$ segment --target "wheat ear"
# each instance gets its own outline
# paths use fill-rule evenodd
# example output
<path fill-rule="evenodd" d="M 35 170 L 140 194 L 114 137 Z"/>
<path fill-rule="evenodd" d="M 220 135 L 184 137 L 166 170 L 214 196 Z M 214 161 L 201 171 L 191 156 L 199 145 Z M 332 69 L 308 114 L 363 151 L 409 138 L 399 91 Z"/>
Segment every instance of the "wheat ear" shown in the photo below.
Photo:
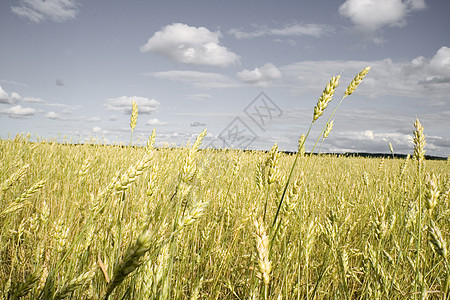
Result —
<path fill-rule="evenodd" d="M 107 286 L 106 292 L 103 298 L 106 300 L 116 287 L 121 284 L 126 277 L 143 263 L 142 257 L 150 250 L 151 244 L 153 237 L 148 231 L 143 231 L 145 232 L 141 233 L 135 243 L 128 248 L 124 257 L 119 265 L 115 268 L 114 275 L 112 279 Z"/>
<path fill-rule="evenodd" d="M 333 76 L 327 85 L 319 98 L 317 103 L 314 109 L 313 119 L 313 123 L 322 115 L 324 111 L 327 107 L 330 101 L 331 101 L 336 89 L 339 85 L 340 75 L 336 76 Z"/>
<path fill-rule="evenodd" d="M 331 120 L 331 121 L 327 123 L 326 128 L 323 134 L 323 139 L 327 138 L 329 135 L 333 127 L 334 120 Z"/>
<path fill-rule="evenodd" d="M 55 300 L 59 299 L 70 298 L 72 293 L 79 287 L 90 281 L 91 281 L 95 274 L 95 270 L 90 270 L 73 279 L 64 286 L 58 291 L 56 293 L 53 298 Z"/>
<path fill-rule="evenodd" d="M 437 204 L 438 199 L 440 195 L 440 192 L 437 185 L 437 180 L 436 176 L 433 172 L 431 175 L 429 174 L 426 175 L 426 186 L 427 188 L 425 202 L 425 206 L 429 211 L 431 216 L 431 213 L 434 208 Z"/>
<path fill-rule="evenodd" d="M 0 212 L 0 217 L 6 216 L 8 214 L 16 211 L 21 209 L 27 204 L 27 200 L 34 194 L 38 192 L 41 188 L 42 189 L 46 181 L 45 179 L 40 181 L 35 184 L 30 188 L 21 194 L 21 196 L 17 198 L 8 205 L 4 210 Z"/>
<path fill-rule="evenodd" d="M 355 77 L 349 85 L 346 90 L 344 97 L 351 95 L 356 89 L 359 84 L 361 83 L 364 78 L 368 73 L 370 71 L 371 67 L 368 66 L 355 76 Z"/>
<path fill-rule="evenodd" d="M 2 183 L 0 188 L 1 192 L 5 192 L 6 191 L 16 182 L 20 181 L 25 175 L 27 171 L 30 166 L 30 164 L 26 164 L 23 166 L 15 172 L 7 179 Z"/>
<path fill-rule="evenodd" d="M 131 147 L 133 133 L 137 123 L 138 113 L 138 107 L 136 102 L 134 101 L 136 100 L 132 100 L 132 110 L 130 119 L 131 135 L 130 141 L 130 145 Z"/>
<path fill-rule="evenodd" d="M 426 144 L 425 136 L 423 132 L 424 129 L 418 118 L 417 118 L 414 124 L 415 129 L 413 133 L 414 151 L 414 153 L 413 158 L 417 160 L 420 166 L 422 164 L 425 158 L 425 152 L 424 148 Z"/>
<path fill-rule="evenodd" d="M 269 240 L 262 218 L 259 218 L 259 220 L 255 220 L 254 223 L 256 230 L 255 239 L 256 237 L 256 248 L 258 256 L 258 266 L 260 274 L 260 280 L 264 283 L 265 291 L 265 299 L 267 299 L 268 293 L 268 288 L 270 283 L 272 266 L 269 257 Z"/>

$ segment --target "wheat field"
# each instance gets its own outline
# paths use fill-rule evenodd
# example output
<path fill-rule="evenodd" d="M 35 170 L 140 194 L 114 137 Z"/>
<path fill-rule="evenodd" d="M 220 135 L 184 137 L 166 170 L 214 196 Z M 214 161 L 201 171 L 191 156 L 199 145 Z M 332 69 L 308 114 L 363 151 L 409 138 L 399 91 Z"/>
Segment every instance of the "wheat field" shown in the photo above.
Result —
<path fill-rule="evenodd" d="M 276 144 L 268 152 L 254 151 L 201 149 L 206 130 L 191 144 L 178 148 L 155 148 L 155 131 L 149 139 L 146 147 L 125 147 L 95 144 L 76 145 L 52 142 L 32 142 L 28 136 L 18 135 L 14 139 L 0 140 L 0 292 L 4 299 L 450 299 L 450 259 L 448 253 L 450 229 L 450 170 L 448 161 L 425 160 L 426 138 L 423 127 L 417 119 L 411 147 L 412 156 L 405 159 L 348 157 L 304 154 L 304 145 L 310 130 L 300 138 L 298 154 L 290 155 L 280 152 Z M 338 75 L 325 88 L 314 110 L 310 128 L 326 109 L 339 82 Z M 329 135 L 332 125 L 332 116 L 344 98 L 352 94 L 370 69 L 366 68 L 351 82 L 317 141 Z M 137 106 L 134 102 L 130 126 L 134 130 L 137 120 Z"/>

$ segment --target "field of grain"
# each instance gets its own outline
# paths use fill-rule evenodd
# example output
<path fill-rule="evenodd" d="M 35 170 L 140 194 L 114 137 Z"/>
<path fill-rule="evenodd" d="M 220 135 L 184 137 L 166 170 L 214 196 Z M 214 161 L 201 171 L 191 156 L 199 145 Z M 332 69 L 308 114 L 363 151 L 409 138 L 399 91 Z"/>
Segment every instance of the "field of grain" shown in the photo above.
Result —
<path fill-rule="evenodd" d="M 33 142 L 21 135 L 9 140 L 0 140 L 0 291 L 4 299 L 330 299 L 448 299 L 450 282 L 449 236 L 450 232 L 449 161 L 424 161 L 425 139 L 420 122 L 416 120 L 411 155 L 408 159 L 344 157 L 333 155 L 305 155 L 302 150 L 309 133 L 300 138 L 299 151 L 296 155 L 282 154 L 274 144 L 270 152 L 200 149 L 206 130 L 190 145 L 180 148 L 154 148 L 155 134 L 150 137 L 146 147 L 126 147 L 102 145 L 75 145 L 52 142 Z M 328 105 L 339 79 L 334 77 L 325 89 L 314 111 L 312 125 Z M 137 106 L 133 105 L 131 130 L 136 126 Z M 353 92 L 359 76 L 347 88 L 345 97 Z"/>
<path fill-rule="evenodd" d="M 448 291 L 449 277 L 448 238 L 450 231 L 449 170 L 447 161 L 426 161 L 420 174 L 415 160 L 356 158 L 326 156 L 300 157 L 275 223 L 275 216 L 294 157 L 276 152 L 258 152 L 198 150 L 194 147 L 178 149 L 154 149 L 93 145 L 65 145 L 54 143 L 32 143 L 21 137 L 0 142 L 1 159 L 0 248 L 0 291 L 12 299 L 25 295 L 27 299 L 97 298 L 112 289 L 111 299 L 175 298 L 244 299 L 264 297 L 273 298 L 392 298 L 413 297 L 418 291 L 441 299 Z"/>

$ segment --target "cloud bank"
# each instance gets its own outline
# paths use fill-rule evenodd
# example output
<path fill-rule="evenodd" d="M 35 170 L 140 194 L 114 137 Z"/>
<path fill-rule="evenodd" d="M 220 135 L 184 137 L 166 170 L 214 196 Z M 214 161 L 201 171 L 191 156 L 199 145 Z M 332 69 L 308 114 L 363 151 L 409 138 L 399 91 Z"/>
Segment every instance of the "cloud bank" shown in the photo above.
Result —
<path fill-rule="evenodd" d="M 17 105 L 6 109 L 0 109 L 0 114 L 5 114 L 9 116 L 11 118 L 21 118 L 25 117 L 32 116 L 36 113 L 36 109 L 28 107 L 22 107 L 21 105 Z"/>
<path fill-rule="evenodd" d="M 448 95 L 450 91 L 450 48 L 446 46 L 442 46 L 431 59 L 421 56 L 415 58 L 410 61 L 394 61 L 390 58 L 374 61 L 340 61 L 336 60 L 324 61 L 304 61 L 280 67 L 280 70 L 283 75 L 283 79 L 287 85 L 294 88 L 297 93 L 316 91 L 322 89 L 331 75 L 336 75 L 329 72 L 339 73 L 339 71 L 343 71 L 341 81 L 343 85 L 351 80 L 355 74 L 361 70 L 366 66 L 372 66 L 370 73 L 364 80 L 362 84 L 358 89 L 358 93 L 374 98 L 384 96 L 398 96 L 420 98 L 448 99 Z M 315 77 L 310 75 L 315 73 Z"/>

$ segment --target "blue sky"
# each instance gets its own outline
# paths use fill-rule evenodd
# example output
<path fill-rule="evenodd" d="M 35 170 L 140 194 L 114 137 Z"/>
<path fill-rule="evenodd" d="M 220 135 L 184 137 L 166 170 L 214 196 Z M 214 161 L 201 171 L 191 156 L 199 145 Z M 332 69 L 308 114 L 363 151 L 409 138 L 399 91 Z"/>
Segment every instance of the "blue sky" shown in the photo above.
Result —
<path fill-rule="evenodd" d="M 412 134 L 414 119 L 419 118 L 425 128 L 427 154 L 447 157 L 450 153 L 450 3 L 446 0 L 428 1 L 424 0 L 270 1 L 164 1 L 2 0 L 0 4 L 0 137 L 6 138 L 22 132 L 45 138 L 71 139 L 78 143 L 94 138 L 107 143 L 129 143 L 131 101 L 135 98 L 139 107 L 139 116 L 133 139 L 143 144 L 155 127 L 157 135 L 157 146 L 185 144 L 204 129 L 209 129 L 205 144 L 216 147 L 239 147 L 255 149 L 269 149 L 276 141 L 282 150 L 295 150 L 299 136 L 307 130 L 318 98 L 331 76 L 341 74 L 341 83 L 328 110 L 315 124 L 307 147 L 308 151 L 353 77 L 367 65 L 373 68 L 353 95 L 345 99 L 335 116 L 333 130 L 321 147 L 323 152 L 389 152 L 389 141 L 397 153 L 413 153 Z"/>

